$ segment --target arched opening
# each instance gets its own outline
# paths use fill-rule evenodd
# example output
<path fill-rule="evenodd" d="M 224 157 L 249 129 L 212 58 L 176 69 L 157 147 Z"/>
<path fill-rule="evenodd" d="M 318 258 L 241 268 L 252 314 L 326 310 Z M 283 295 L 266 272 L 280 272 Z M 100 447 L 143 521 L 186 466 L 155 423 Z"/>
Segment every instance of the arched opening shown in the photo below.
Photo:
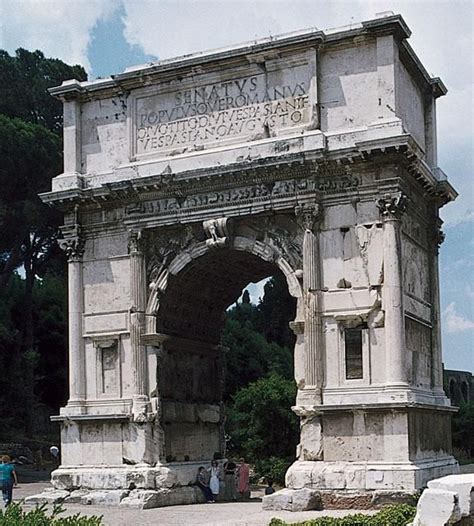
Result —
<path fill-rule="evenodd" d="M 225 396 L 226 354 L 233 351 L 222 345 L 221 337 L 226 318 L 226 311 L 241 295 L 246 286 L 277 274 L 283 275 L 274 259 L 267 260 L 250 252 L 228 247 L 211 249 L 191 260 L 175 274 L 168 275 L 165 291 L 161 292 L 156 317 L 156 331 L 162 338 L 162 351 L 157 374 L 158 395 L 160 399 L 161 421 L 164 437 L 164 457 L 167 462 L 198 461 L 224 456 L 226 452 L 224 429 L 225 419 L 223 401 Z M 242 368 L 248 367 L 246 363 L 241 363 Z"/>
<path fill-rule="evenodd" d="M 461 385 L 461 389 L 462 399 L 463 402 L 468 402 L 469 400 L 469 389 L 468 385 L 466 381 L 463 381 Z"/>

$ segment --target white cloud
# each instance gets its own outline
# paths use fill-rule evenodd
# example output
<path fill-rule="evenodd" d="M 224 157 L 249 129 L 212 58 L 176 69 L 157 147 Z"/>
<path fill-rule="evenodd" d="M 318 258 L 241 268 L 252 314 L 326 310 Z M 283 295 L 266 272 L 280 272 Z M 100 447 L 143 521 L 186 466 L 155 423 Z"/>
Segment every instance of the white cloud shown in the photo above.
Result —
<path fill-rule="evenodd" d="M 130 43 L 142 46 L 145 53 L 165 58 L 221 47 L 300 29 L 317 26 L 322 29 L 336 25 L 349 24 L 355 13 L 361 14 L 365 2 L 353 0 L 349 2 L 318 0 L 282 0 L 278 1 L 246 0 L 203 0 L 199 1 L 185 0 L 123 0 L 126 14 L 124 21 L 126 26 L 125 35 Z"/>
<path fill-rule="evenodd" d="M 70 64 L 81 64 L 89 71 L 90 65 L 87 56 L 87 49 L 91 36 L 91 31 L 98 20 L 105 18 L 111 14 L 118 4 L 112 0 L 0 0 L 0 47 L 12 54 L 19 46 L 31 50 L 39 49 L 47 56 L 58 58 Z"/>
<path fill-rule="evenodd" d="M 465 331 L 474 329 L 474 321 L 467 319 L 460 315 L 456 311 L 456 302 L 451 302 L 447 307 L 443 313 L 445 323 L 448 333 L 457 333 Z"/>

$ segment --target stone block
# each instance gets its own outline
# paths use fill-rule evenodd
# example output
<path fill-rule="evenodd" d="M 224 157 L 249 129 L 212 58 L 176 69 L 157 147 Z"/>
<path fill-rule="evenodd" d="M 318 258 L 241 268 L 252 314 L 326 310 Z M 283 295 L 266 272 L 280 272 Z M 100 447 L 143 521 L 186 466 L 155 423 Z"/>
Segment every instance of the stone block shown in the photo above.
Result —
<path fill-rule="evenodd" d="M 446 526 L 457 523 L 462 517 L 459 505 L 459 499 L 456 492 L 442 489 L 432 489 L 428 488 L 423 493 L 418 503 L 416 516 L 411 526 Z"/>
<path fill-rule="evenodd" d="M 469 517 L 470 515 L 474 515 L 474 474 L 469 474 L 451 475 L 428 482 L 428 488 L 433 489 L 448 490 L 457 493 L 459 500 L 459 508 L 463 517 Z"/>
<path fill-rule="evenodd" d="M 220 420 L 220 410 L 219 406 L 215 405 L 202 404 L 197 406 L 198 418 L 203 422 L 218 423 Z"/>
<path fill-rule="evenodd" d="M 129 507 L 139 509 L 148 509 L 168 506 L 189 504 L 202 503 L 206 501 L 200 489 L 194 486 L 156 490 L 132 490 L 129 495 L 121 500 L 120 506 Z"/>
<path fill-rule="evenodd" d="M 280 510 L 296 512 L 322 509 L 321 504 L 321 500 L 319 492 L 315 490 L 311 490 L 307 488 L 297 490 L 285 489 L 278 491 L 271 495 L 264 496 L 262 502 L 262 506 L 264 510 L 282 511 Z"/>
<path fill-rule="evenodd" d="M 81 497 L 81 504 L 93 505 L 108 506 L 118 506 L 123 498 L 127 497 L 130 492 L 126 490 L 102 490 L 97 491 L 91 491 Z"/>
<path fill-rule="evenodd" d="M 386 505 L 403 504 L 407 504 L 412 506 L 416 506 L 417 500 L 418 492 L 413 492 L 413 493 L 397 491 L 385 490 L 378 490 L 373 492 L 372 496 L 371 507 L 376 508 L 381 508 Z"/>
<path fill-rule="evenodd" d="M 79 504 L 83 503 L 83 497 L 85 497 L 89 492 L 89 490 L 81 489 L 77 490 L 75 490 L 71 492 L 64 502 L 68 504 Z"/>
<path fill-rule="evenodd" d="M 47 490 L 37 495 L 26 497 L 25 502 L 28 504 L 59 504 L 65 501 L 65 499 L 71 494 L 67 491 L 63 490 L 57 490 L 53 489 L 51 490 Z"/>

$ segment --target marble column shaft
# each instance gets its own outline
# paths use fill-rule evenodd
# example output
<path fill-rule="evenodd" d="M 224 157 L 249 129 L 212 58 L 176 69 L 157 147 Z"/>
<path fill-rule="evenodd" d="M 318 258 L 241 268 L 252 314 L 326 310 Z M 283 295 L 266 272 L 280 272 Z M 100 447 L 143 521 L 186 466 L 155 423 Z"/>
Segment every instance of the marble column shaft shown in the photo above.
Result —
<path fill-rule="evenodd" d="M 437 226 L 433 242 L 431 257 L 431 293 L 432 315 L 432 370 L 432 388 L 436 391 L 443 393 L 443 369 L 442 356 L 441 333 L 440 299 L 439 276 L 439 268 L 438 259 L 439 247 L 445 238 L 441 228 L 442 221 L 438 219 L 439 224 Z"/>
<path fill-rule="evenodd" d="M 85 349 L 83 335 L 83 314 L 84 310 L 83 289 L 83 265 L 82 258 L 84 251 L 84 240 L 81 235 L 80 231 L 80 227 L 77 223 L 68 233 L 67 237 L 59 241 L 60 248 L 65 251 L 68 258 L 68 319 L 69 329 L 68 333 L 69 355 L 69 400 L 68 404 L 76 402 L 83 402 L 86 397 L 86 392 Z"/>
<path fill-rule="evenodd" d="M 143 397 L 147 398 L 147 356 L 145 347 L 141 342 L 141 336 L 144 326 L 146 302 L 146 274 L 144 257 L 142 249 L 142 243 L 141 232 L 130 232 L 129 246 L 130 262 L 130 281 L 131 299 L 132 305 L 130 319 L 130 338 L 132 353 L 133 369 L 134 381 L 133 385 L 134 391 L 134 396 Z"/>
<path fill-rule="evenodd" d="M 378 204 L 384 221 L 383 241 L 384 271 L 383 294 L 383 306 L 385 313 L 385 340 L 386 362 L 386 384 L 406 385 L 407 381 L 405 334 L 405 327 L 403 297 L 401 228 L 401 218 L 406 206 L 406 197 L 398 193 L 395 197 L 389 196 L 379 200 Z"/>
<path fill-rule="evenodd" d="M 303 246 L 303 287 L 305 298 L 305 326 L 304 330 L 305 352 L 305 389 L 314 390 L 314 403 L 322 403 L 321 391 L 323 383 L 323 363 L 324 365 L 322 330 L 320 308 L 320 273 L 319 234 L 319 223 L 321 216 L 321 208 L 319 204 L 298 207 L 296 212 L 304 229 Z"/>

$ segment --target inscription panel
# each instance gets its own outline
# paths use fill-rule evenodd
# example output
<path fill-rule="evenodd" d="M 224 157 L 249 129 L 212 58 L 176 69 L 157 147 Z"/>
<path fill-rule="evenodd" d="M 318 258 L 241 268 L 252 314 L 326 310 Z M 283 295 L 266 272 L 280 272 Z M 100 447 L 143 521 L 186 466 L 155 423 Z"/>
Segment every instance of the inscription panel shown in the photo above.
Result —
<path fill-rule="evenodd" d="M 201 149 L 207 146 L 254 140 L 294 132 L 311 124 L 315 127 L 313 111 L 316 101 L 316 52 L 311 50 L 291 58 L 269 60 L 251 69 L 252 73 L 239 71 L 240 76 L 232 77 L 227 70 L 219 77 L 200 74 L 191 81 L 187 79 L 162 87 L 150 88 L 136 96 L 132 128 L 135 156 L 174 151 L 185 151 L 191 149 Z M 177 89 L 170 90 L 171 85 Z"/>

